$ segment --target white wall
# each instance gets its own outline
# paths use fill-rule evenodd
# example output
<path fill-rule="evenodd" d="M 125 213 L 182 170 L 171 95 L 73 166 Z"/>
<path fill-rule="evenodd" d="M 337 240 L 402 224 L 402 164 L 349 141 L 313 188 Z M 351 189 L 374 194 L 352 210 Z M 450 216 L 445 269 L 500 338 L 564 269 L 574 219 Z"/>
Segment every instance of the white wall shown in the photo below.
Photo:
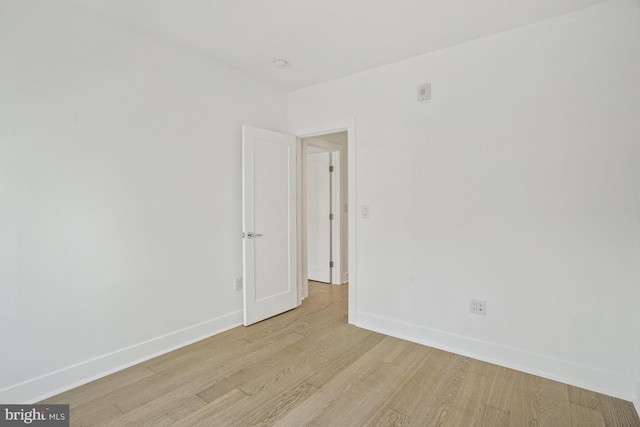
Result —
<path fill-rule="evenodd" d="M 640 34 L 638 2 L 630 0 L 616 0 L 578 12 L 289 94 L 289 129 L 300 129 L 352 118 L 356 121 L 357 205 L 371 205 L 371 218 L 357 220 L 357 324 L 632 400 L 640 373 L 640 219 Z M 487 317 L 469 314 L 469 298 L 487 299 Z M 416 102 L 416 85 L 432 82 L 433 100 Z"/>
<path fill-rule="evenodd" d="M 0 322 L 0 402 L 28 402 L 161 351 L 241 323 L 241 293 L 233 290 L 233 278 L 241 275 L 241 124 L 247 124 L 283 131 L 286 124 L 286 95 L 206 59 L 113 27 L 75 7 L 56 0 L 37 1 L 7 0 L 0 3 Z"/>

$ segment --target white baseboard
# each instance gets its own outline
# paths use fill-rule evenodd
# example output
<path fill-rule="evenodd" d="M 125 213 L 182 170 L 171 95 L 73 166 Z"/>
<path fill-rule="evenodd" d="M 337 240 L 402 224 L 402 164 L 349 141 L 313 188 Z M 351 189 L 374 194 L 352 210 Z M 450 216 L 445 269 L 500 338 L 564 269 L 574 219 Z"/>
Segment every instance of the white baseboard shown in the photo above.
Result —
<path fill-rule="evenodd" d="M 349 273 L 347 272 L 342 274 L 342 281 L 341 283 L 343 284 L 348 282 L 349 280 Z"/>
<path fill-rule="evenodd" d="M 640 397 L 638 393 L 635 379 L 630 378 L 611 372 L 569 362 L 513 348 L 502 346 L 412 324 L 397 321 L 369 314 L 358 312 L 354 320 L 354 325 L 370 330 L 476 359 L 572 385 L 626 400 L 635 402 L 637 410 Z"/>
<path fill-rule="evenodd" d="M 31 404 L 95 380 L 134 365 L 209 337 L 242 324 L 242 310 L 226 315 L 125 348 L 94 358 L 0 390 L 0 402 L 7 404 Z"/>

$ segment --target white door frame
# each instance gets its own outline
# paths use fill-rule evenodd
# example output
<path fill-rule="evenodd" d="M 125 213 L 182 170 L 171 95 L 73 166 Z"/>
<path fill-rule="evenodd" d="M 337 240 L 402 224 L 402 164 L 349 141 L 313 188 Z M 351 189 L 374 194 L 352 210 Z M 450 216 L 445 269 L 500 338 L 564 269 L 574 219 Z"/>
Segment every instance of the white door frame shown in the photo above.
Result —
<path fill-rule="evenodd" d="M 347 214 L 348 220 L 348 268 L 349 272 L 348 293 L 349 302 L 348 315 L 348 322 L 356 325 L 357 307 L 357 219 L 356 214 L 357 206 L 356 139 L 355 118 L 340 121 L 290 129 L 290 133 L 294 135 L 299 139 L 344 131 L 348 131 L 348 210 Z M 303 272 L 303 259 L 301 238 L 303 234 L 303 217 L 302 204 L 298 204 L 297 216 L 301 219 L 298 223 L 298 247 L 297 251 L 298 265 L 298 302 L 301 303 L 303 297 L 302 286 L 306 279 L 306 271 Z M 298 165 L 302 162 L 306 155 L 306 150 L 300 149 L 299 154 Z M 302 180 L 302 168 L 298 168 L 298 177 Z M 299 196 L 302 197 L 299 186 Z"/>

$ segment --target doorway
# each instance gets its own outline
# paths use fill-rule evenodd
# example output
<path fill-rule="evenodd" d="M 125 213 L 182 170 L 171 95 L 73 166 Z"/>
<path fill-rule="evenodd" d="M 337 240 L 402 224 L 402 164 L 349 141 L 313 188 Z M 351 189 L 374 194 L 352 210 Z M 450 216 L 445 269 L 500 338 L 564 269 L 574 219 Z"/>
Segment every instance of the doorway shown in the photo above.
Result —
<path fill-rule="evenodd" d="M 340 226 L 339 254 L 333 258 L 341 263 L 337 283 L 348 283 L 348 323 L 357 324 L 357 303 L 356 232 L 357 222 L 354 214 L 348 212 L 349 206 L 356 206 L 356 192 L 357 188 L 355 122 L 354 118 L 342 121 L 296 129 L 288 134 L 243 126 L 243 234 L 243 297 L 246 325 L 268 318 L 300 305 L 308 295 L 306 216 L 303 187 L 308 139 L 313 137 L 320 144 L 330 144 L 329 151 L 337 144 L 340 166 L 335 169 L 340 175 L 340 208 L 335 210 L 335 223 Z M 258 172 L 271 173 L 281 178 L 281 186 L 289 196 L 281 198 L 287 206 L 287 213 L 276 217 L 287 218 L 287 226 L 269 231 L 269 239 L 280 242 L 287 242 L 286 260 L 278 263 L 266 263 L 262 269 L 255 269 L 256 256 L 254 249 L 265 248 L 259 241 L 266 243 L 267 237 L 259 228 L 255 218 L 254 205 L 255 197 L 252 193 L 252 184 L 264 182 L 255 179 L 256 163 Z M 276 292 L 265 296 L 265 278 L 271 277 L 269 271 L 274 268 L 288 271 L 286 292 Z M 273 304 L 266 306 L 259 315 L 249 323 L 246 312 L 254 311 L 253 303 L 269 301 L 284 295 L 293 297 L 294 304 L 284 309 Z M 265 192 L 266 208 L 270 205 L 270 186 L 260 185 L 258 189 Z M 270 160 L 276 152 L 287 157 L 283 162 L 274 162 Z M 256 145 L 262 147 L 265 143 L 270 144 L 271 149 L 259 149 L 256 153 Z M 261 215 L 264 219 L 272 215 Z"/>
<path fill-rule="evenodd" d="M 302 166 L 302 245 L 302 299 L 308 295 L 307 280 L 317 281 L 339 285 L 347 283 L 349 279 L 348 258 L 349 249 L 348 230 L 348 131 L 341 131 L 302 138 L 301 150 Z"/>

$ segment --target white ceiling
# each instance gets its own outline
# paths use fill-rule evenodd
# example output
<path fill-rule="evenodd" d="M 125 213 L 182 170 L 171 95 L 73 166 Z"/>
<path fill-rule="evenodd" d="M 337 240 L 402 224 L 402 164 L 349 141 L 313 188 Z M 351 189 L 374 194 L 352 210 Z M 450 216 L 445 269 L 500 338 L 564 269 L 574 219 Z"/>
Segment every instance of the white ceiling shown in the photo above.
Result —
<path fill-rule="evenodd" d="M 606 1 L 602 0 L 181 0 L 70 0 L 123 25 L 148 32 L 155 36 L 216 59 L 259 80 L 290 91 L 355 73 L 546 19 Z M 286 59 L 291 66 L 282 70 L 273 67 L 272 62 L 278 58 Z"/>

